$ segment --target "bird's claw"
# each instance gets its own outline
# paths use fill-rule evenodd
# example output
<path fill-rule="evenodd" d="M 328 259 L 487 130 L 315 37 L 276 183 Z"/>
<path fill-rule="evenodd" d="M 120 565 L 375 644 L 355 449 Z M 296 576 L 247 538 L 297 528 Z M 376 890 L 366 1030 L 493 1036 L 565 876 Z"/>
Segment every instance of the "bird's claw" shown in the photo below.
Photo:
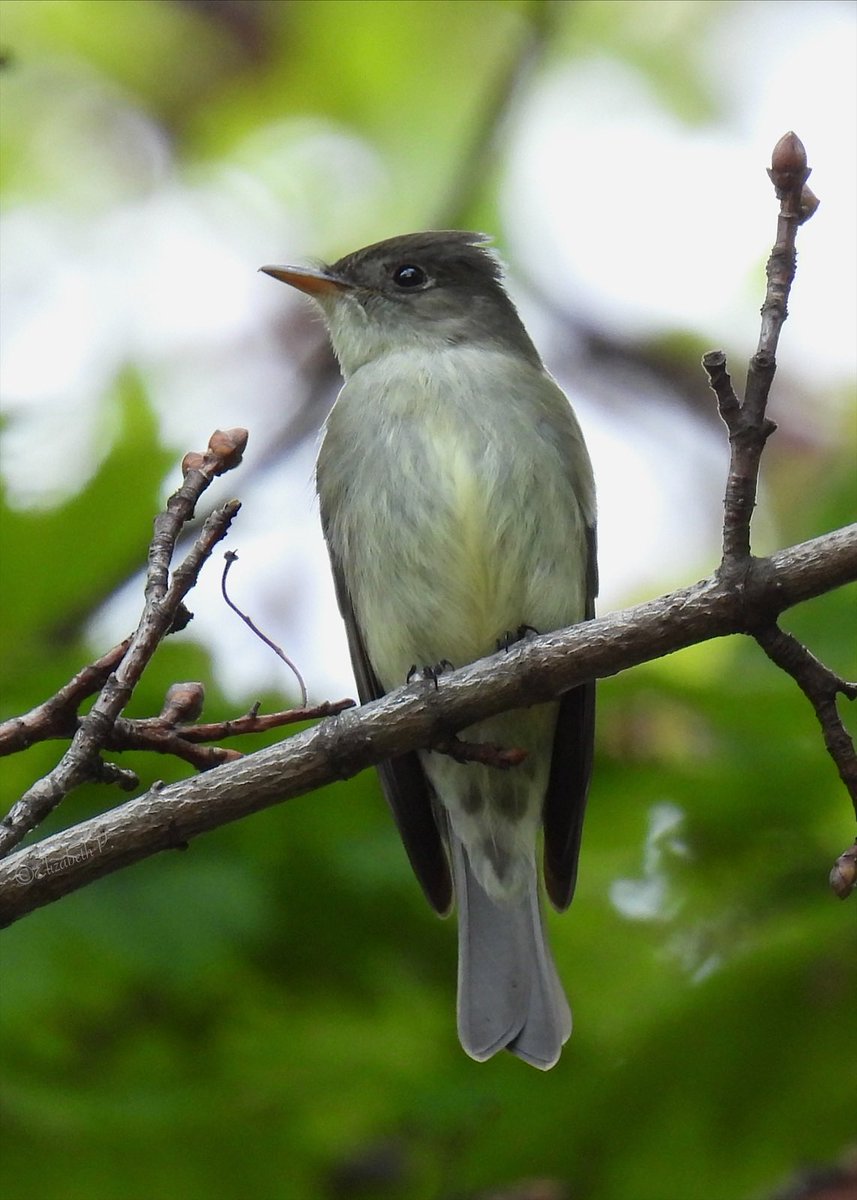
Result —
<path fill-rule="evenodd" d="M 496 645 L 498 651 L 502 650 L 507 651 L 517 642 L 522 640 L 528 636 L 537 636 L 539 631 L 530 625 L 523 624 L 518 627 L 516 631 L 506 631 L 502 636 L 497 639 Z"/>
<path fill-rule="evenodd" d="M 432 681 L 437 690 L 439 677 L 445 670 L 454 670 L 454 665 L 449 659 L 443 659 L 434 664 L 428 664 L 418 669 L 416 664 L 412 664 L 407 674 L 406 683 L 410 683 L 415 679 Z"/>

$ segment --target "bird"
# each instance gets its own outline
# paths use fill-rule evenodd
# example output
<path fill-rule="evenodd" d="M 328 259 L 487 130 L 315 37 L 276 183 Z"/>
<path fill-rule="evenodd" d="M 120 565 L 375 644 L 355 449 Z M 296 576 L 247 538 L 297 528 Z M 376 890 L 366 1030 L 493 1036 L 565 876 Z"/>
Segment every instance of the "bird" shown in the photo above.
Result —
<path fill-rule="evenodd" d="M 466 665 L 523 639 L 593 618 L 597 586 L 595 486 L 590 458 L 571 404 L 547 370 L 506 289 L 503 264 L 484 233 L 434 229 L 388 238 L 345 255 L 332 265 L 261 267 L 265 273 L 307 294 L 321 309 L 344 382 L 323 427 L 315 472 L 320 515 L 361 702 L 377 699 L 419 674 L 441 688 L 444 669 Z M 462 1048 L 482 1062 L 503 1049 L 542 1071 L 554 1066 L 571 1031 L 571 1013 L 546 937 L 538 868 L 540 840 L 545 892 L 556 910 L 568 908 L 574 889 L 593 756 L 594 682 L 586 682 L 553 701 L 491 717 L 460 732 L 465 741 L 520 748 L 527 757 L 511 770 L 455 759 L 427 748 L 382 762 L 380 780 L 416 876 L 430 904 L 440 915 L 458 909 L 457 1027 Z"/>

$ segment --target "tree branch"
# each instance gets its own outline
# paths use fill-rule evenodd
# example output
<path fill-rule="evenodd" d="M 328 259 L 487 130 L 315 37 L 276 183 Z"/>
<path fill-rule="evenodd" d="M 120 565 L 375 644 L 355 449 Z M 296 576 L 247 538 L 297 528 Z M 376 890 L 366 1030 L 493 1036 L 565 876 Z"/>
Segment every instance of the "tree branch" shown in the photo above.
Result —
<path fill-rule="evenodd" d="M 23 750 L 39 741 L 55 737 L 72 737 L 78 726 L 77 711 L 82 701 L 101 690 L 110 674 L 124 658 L 131 641 L 130 636 L 94 662 L 83 668 L 52 697 L 24 714 L 10 719 L 0 724 L 0 756 Z"/>
<path fill-rule="evenodd" d="M 733 388 L 722 351 L 707 354 L 703 362 L 732 446 L 726 492 L 722 561 L 715 575 L 693 586 L 605 618 L 517 643 L 511 650 L 444 676 L 442 689 L 416 682 L 356 711 L 343 714 L 275 746 L 170 787 L 154 786 L 147 794 L 15 854 L 0 864 L 0 922 L 4 924 L 93 880 L 233 820 L 414 749 L 428 748 L 508 769 L 521 757 L 512 748 L 473 746 L 456 738 L 457 732 L 490 715 L 551 700 L 586 680 L 604 677 L 705 640 L 734 633 L 751 634 L 775 663 L 792 675 L 814 705 L 828 748 L 857 807 L 857 759 L 835 705 L 839 692 L 853 699 L 857 689 L 834 674 L 775 624 L 784 609 L 857 579 L 857 524 L 760 560 L 750 554 L 750 528 L 762 451 L 775 427 L 765 413 L 775 369 L 775 351 L 795 270 L 795 231 L 819 203 L 805 185 L 809 172 L 801 141 L 789 133 L 775 147 L 770 173 L 780 201 L 777 240 L 770 257 L 758 350 L 751 361 L 745 397 L 741 401 Z M 4 734 L 9 744 L 24 745 L 47 719 L 70 720 L 74 704 L 103 683 L 102 693 L 59 766 L 22 798 L 0 830 L 0 847 L 14 845 L 66 793 L 86 777 L 109 778 L 124 787 L 134 786 L 133 776 L 99 759 L 101 748 L 135 745 L 177 753 L 204 770 L 238 752 L 198 747 L 213 728 L 220 737 L 284 717 L 259 718 L 255 710 L 241 720 L 214 727 L 187 725 L 201 710 L 201 684 L 174 685 L 159 719 L 124 721 L 118 717 L 157 642 L 173 625 L 207 555 L 237 509 L 236 503 L 212 514 L 194 548 L 169 580 L 169 566 L 178 534 L 211 477 L 238 464 L 242 447 L 232 433 L 213 436 L 206 455 L 187 455 L 184 461 L 185 483 L 157 521 L 151 548 L 144 615 L 133 639 L 75 677 L 54 699 L 9 725 Z M 841 855 L 830 877 L 835 891 L 844 896 L 857 883 L 857 847 Z"/>
<path fill-rule="evenodd" d="M 141 750 L 176 756 L 191 764 L 198 770 L 206 770 L 243 756 L 242 751 L 216 746 L 200 745 L 209 742 L 218 742 L 227 738 L 262 732 L 337 714 L 356 704 L 351 698 L 333 702 L 329 701 L 261 715 L 257 707 L 244 716 L 206 724 L 192 724 L 178 723 L 164 716 L 134 720 L 118 718 L 104 747 L 112 751 Z"/>
<path fill-rule="evenodd" d="M 772 165 L 768 172 L 780 203 L 776 240 L 766 268 L 767 283 L 758 348 L 750 361 L 744 401 L 739 401 L 726 368 L 726 357 L 720 350 L 704 355 L 703 363 L 718 401 L 719 412 L 729 432 L 730 460 L 724 505 L 723 554 L 721 570 L 739 577 L 750 554 L 750 525 L 755 504 L 761 456 L 768 437 L 776 430 L 776 424 L 766 417 L 767 402 L 776 367 L 775 355 L 781 330 L 787 316 L 787 303 L 796 268 L 795 242 L 798 226 L 812 215 L 818 202 L 811 209 L 805 197 L 806 183 L 810 173 L 803 144 L 792 131 L 780 138 L 772 154 Z"/>
<path fill-rule="evenodd" d="M 733 387 L 722 350 L 705 355 L 702 362 L 730 436 L 730 460 L 724 503 L 723 549 L 719 575 L 740 589 L 752 565 L 750 536 L 762 451 L 777 425 L 766 416 L 768 397 L 776 369 L 776 352 L 782 327 L 788 315 L 788 301 L 796 269 L 796 239 L 798 227 L 812 216 L 820 203 L 806 184 L 811 173 L 802 141 L 790 130 L 775 145 L 769 175 L 780 203 L 776 239 L 766 267 L 767 285 L 757 351 L 750 361 L 744 398 L 741 402 Z M 850 795 L 857 814 L 857 755 L 837 709 L 836 696 L 840 693 L 854 700 L 857 690 L 818 661 L 798 640 L 782 631 L 771 616 L 761 612 L 752 633 L 769 658 L 793 677 L 812 703 L 822 729 L 825 744 Z M 849 871 L 833 869 L 831 880 L 836 893 L 842 896 Z M 838 861 L 847 860 L 848 851 Z"/>
<path fill-rule="evenodd" d="M 836 697 L 841 694 L 850 700 L 857 699 L 857 683 L 849 683 L 825 666 L 801 643 L 792 635 L 783 631 L 776 623 L 770 623 L 753 635 L 771 660 L 793 678 L 812 704 L 822 729 L 825 744 L 838 769 L 842 781 L 850 795 L 857 815 L 857 755 L 837 709 Z"/>
<path fill-rule="evenodd" d="M 188 621 L 182 603 L 214 546 L 226 533 L 241 504 L 231 500 L 210 514 L 185 560 L 169 579 L 169 566 L 180 531 L 193 514 L 198 499 L 215 477 L 239 465 L 247 437 L 245 430 L 226 431 L 218 431 L 211 437 L 206 454 L 187 454 L 182 465 L 184 481 L 180 489 L 168 500 L 166 510 L 157 516 L 149 556 L 144 609 L 137 628 L 115 669 L 110 669 L 99 697 L 88 714 L 81 720 L 69 748 L 55 768 L 32 786 L 17 802 L 0 824 L 0 854 L 8 853 L 75 788 L 87 780 L 106 778 L 99 754 L 109 740 L 115 720 L 127 704 L 140 677 L 164 635 Z M 131 782 L 126 772 L 118 777 Z M 116 772 L 107 772 L 115 781 Z"/>
<path fill-rule="evenodd" d="M 774 618 L 785 609 L 857 579 L 857 523 L 752 563 L 743 588 L 732 589 L 717 575 L 660 598 L 575 627 L 524 640 L 510 649 L 445 675 L 439 689 L 417 681 L 378 701 L 339 715 L 274 746 L 168 787 L 155 786 L 142 796 L 11 855 L 0 864 L 0 924 L 6 924 L 101 877 L 167 849 L 179 847 L 202 833 L 353 774 L 390 757 L 444 740 L 477 721 L 503 711 L 548 701 L 589 678 L 605 677 L 708 639 L 751 630 L 758 622 L 760 609 Z"/>

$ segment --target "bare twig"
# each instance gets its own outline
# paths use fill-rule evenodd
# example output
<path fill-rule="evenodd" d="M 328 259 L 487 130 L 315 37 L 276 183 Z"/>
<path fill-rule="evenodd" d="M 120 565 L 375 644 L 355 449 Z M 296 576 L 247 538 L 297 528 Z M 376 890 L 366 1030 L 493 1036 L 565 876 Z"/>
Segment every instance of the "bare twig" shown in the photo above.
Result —
<path fill-rule="evenodd" d="M 259 733 L 337 714 L 354 705 L 352 698 L 260 715 L 254 711 L 242 717 L 207 724 L 179 725 L 164 717 L 137 719 L 117 718 L 104 749 L 116 751 L 135 749 L 173 755 L 186 761 L 199 770 L 208 770 L 223 763 L 242 757 L 242 752 L 234 749 L 200 744 L 255 733 Z"/>
<path fill-rule="evenodd" d="M 232 600 L 228 594 L 227 587 L 227 577 L 231 567 L 238 557 L 237 553 L 233 551 L 227 551 L 225 555 L 225 564 L 221 578 L 221 592 L 224 600 L 228 607 L 237 614 L 259 639 L 263 641 L 287 666 L 293 673 L 299 684 L 301 699 L 301 707 L 306 707 L 308 698 L 306 685 L 301 673 L 295 664 L 278 645 L 262 632 L 249 616 L 242 611 Z"/>
<path fill-rule="evenodd" d="M 811 171 L 804 146 L 792 131 L 782 137 L 773 151 L 769 173 L 780 204 L 776 242 L 769 259 L 758 349 L 750 364 L 742 414 L 748 435 L 737 440 L 741 445 L 746 484 L 748 474 L 754 473 L 751 497 L 748 489 L 744 494 L 746 528 L 733 521 L 732 532 L 740 534 L 740 549 L 749 554 L 749 524 L 760 452 L 767 437 L 776 427 L 765 415 L 768 394 L 775 369 L 775 355 L 782 326 L 787 317 L 787 303 L 796 268 L 795 242 L 798 227 L 813 215 L 819 202 L 806 184 Z M 772 622 L 753 629 L 754 636 L 769 658 L 792 676 L 813 705 L 828 750 L 857 811 L 857 759 L 852 741 L 837 710 L 836 697 L 838 693 L 854 700 L 857 690 L 821 663 L 799 641 Z M 842 886 L 845 874 L 831 871 L 831 884 L 839 896 L 847 895 Z M 733 535 L 731 550 L 737 550 L 739 542 Z M 724 526 L 724 556 L 729 544 Z M 730 512 L 727 492 L 727 523 Z"/>
<path fill-rule="evenodd" d="M 796 267 L 795 241 L 798 227 L 814 213 L 819 203 L 806 184 L 810 174 L 805 147 L 793 132 L 786 133 L 775 146 L 769 175 L 780 203 L 776 240 L 767 265 L 767 283 L 757 350 L 750 362 L 743 402 L 736 396 L 722 350 L 704 355 L 703 365 L 717 399 L 719 412 L 729 432 L 731 453 L 724 505 L 723 551 L 719 574 L 735 587 L 746 587 L 753 568 L 750 532 L 762 452 L 776 425 L 766 415 L 768 398 L 776 367 L 776 354 L 780 333 L 788 314 L 787 305 Z M 825 744 L 857 809 L 857 755 L 837 709 L 836 698 L 839 693 L 854 700 L 857 690 L 821 663 L 799 641 L 779 628 L 773 613 L 757 606 L 749 630 L 771 660 L 792 676 L 810 700 L 821 725 Z M 847 872 L 834 872 L 837 894 L 841 894 Z"/>
<path fill-rule="evenodd" d="M 536 637 L 447 675 L 439 691 L 412 686 L 397 690 L 379 701 L 349 711 L 264 750 L 170 786 L 151 789 L 148 793 L 0 861 L 0 924 L 5 924 L 98 878 L 166 849 L 184 845 L 196 835 L 344 777 L 393 756 L 427 746 L 496 713 L 551 700 L 588 679 L 608 676 L 702 641 L 746 630 L 758 603 L 776 613 L 857 579 L 857 524 L 751 563 L 748 589 L 731 588 L 717 575 L 680 591 L 572 628 Z"/>
<path fill-rule="evenodd" d="M 53 770 L 31 787 L 15 804 L 0 826 L 0 854 L 7 854 L 24 836 L 49 814 L 68 793 L 87 780 L 104 778 L 104 770 L 98 756 L 109 740 L 113 724 L 130 699 L 137 682 L 161 640 L 170 631 L 182 610 L 182 600 L 195 583 L 201 568 L 216 543 L 224 536 L 241 505 L 236 501 L 227 502 L 209 516 L 188 555 L 169 580 L 169 566 L 179 532 L 193 514 L 197 500 L 214 478 L 238 465 L 248 435 L 241 429 L 214 433 L 205 454 L 188 454 L 183 462 L 184 481 L 180 489 L 168 500 L 166 510 L 157 518 L 150 550 L 143 614 L 121 662 L 109 674 L 97 700 L 80 725 L 67 752 Z"/>
<path fill-rule="evenodd" d="M 72 737 L 78 726 L 77 711 L 83 700 L 98 692 L 126 653 L 132 639 L 127 638 L 97 660 L 83 668 L 51 698 L 22 715 L 0 723 L 0 757 L 23 750 L 37 742 L 58 737 Z"/>
<path fill-rule="evenodd" d="M 491 743 L 476 743 L 462 740 L 456 737 L 437 740 L 433 743 L 429 749 L 447 756 L 460 763 L 476 763 L 503 770 L 519 766 L 527 757 L 527 750 L 515 747 L 504 747 Z"/>
<path fill-rule="evenodd" d="M 103 749 L 113 751 L 141 750 L 177 756 L 201 771 L 242 756 L 240 751 L 199 745 L 232 737 L 263 732 L 337 714 L 356 703 L 351 699 L 324 702 L 260 715 L 258 705 L 242 716 L 204 724 L 194 723 L 202 710 L 205 691 L 200 683 L 176 683 L 169 687 L 161 714 L 156 718 L 116 719 L 103 744 Z M 110 672 L 121 660 L 130 645 L 130 637 L 94 663 L 84 668 L 52 698 L 23 716 L 11 719 L 0 726 L 0 756 L 22 750 L 39 741 L 72 738 L 83 723 L 76 710 L 80 702 L 103 686 Z M 105 783 L 109 777 L 102 770 L 99 778 Z"/>
<path fill-rule="evenodd" d="M 851 797 L 857 816 L 857 758 L 853 742 L 842 721 L 837 708 L 836 697 L 840 694 L 851 700 L 857 699 L 857 684 L 845 681 L 822 663 L 796 638 L 773 623 L 754 633 L 755 639 L 774 663 L 793 678 L 813 706 L 822 729 L 826 746 L 837 767 L 841 779 Z"/>
<path fill-rule="evenodd" d="M 723 351 L 714 351 L 704 357 L 703 364 L 717 398 L 719 411 L 729 433 L 731 455 L 724 505 L 723 552 L 721 571 L 729 573 L 738 583 L 750 551 L 750 525 L 755 503 L 761 455 L 767 440 L 777 427 L 766 415 L 767 400 L 776 369 L 775 355 L 782 326 L 787 316 L 787 303 L 796 265 L 795 244 L 797 228 L 807 217 L 804 202 L 804 190 L 810 171 L 807 166 L 805 149 L 796 135 L 790 133 L 781 138 L 773 152 L 770 174 L 780 202 L 776 240 L 767 265 L 767 283 L 758 348 L 750 362 L 743 402 L 739 401 L 732 387 Z"/>
<path fill-rule="evenodd" d="M 137 789 L 140 785 L 140 781 L 136 773 L 128 769 L 119 767 L 116 763 L 105 762 L 98 758 L 94 761 L 92 778 L 98 782 L 118 786 L 121 790 L 129 792 Z"/>
<path fill-rule="evenodd" d="M 230 737 L 262 732 L 300 722 L 334 716 L 347 709 L 355 706 L 355 700 L 346 698 L 338 701 L 326 701 L 316 705 L 309 705 L 273 713 L 260 715 L 255 709 L 244 716 L 213 723 L 182 727 L 182 735 L 186 740 L 194 742 L 205 742 L 219 740 Z"/>

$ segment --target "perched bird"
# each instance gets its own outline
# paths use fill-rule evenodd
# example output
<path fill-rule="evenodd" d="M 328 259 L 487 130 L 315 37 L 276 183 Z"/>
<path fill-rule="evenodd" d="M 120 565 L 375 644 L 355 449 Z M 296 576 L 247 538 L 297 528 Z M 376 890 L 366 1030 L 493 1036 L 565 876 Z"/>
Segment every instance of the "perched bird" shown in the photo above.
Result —
<path fill-rule="evenodd" d="M 546 370 L 503 285 L 501 265 L 480 233 L 433 231 L 395 237 L 349 254 L 327 268 L 265 267 L 261 270 L 307 293 L 321 306 L 345 382 L 326 422 L 316 468 L 320 512 L 361 700 L 372 700 L 405 683 L 416 667 L 463 666 L 532 631 L 543 633 L 592 617 L 596 587 L 594 484 L 589 456 L 569 402 Z M 506 772 L 423 750 L 383 763 L 379 774 L 414 870 L 431 905 L 442 915 L 457 901 L 459 929 L 458 1031 L 466 1053 L 481 1061 L 504 1048 L 542 1070 L 554 1066 L 571 1029 L 571 1016 L 546 939 L 539 898 L 536 850 L 540 827 L 544 828 L 544 877 L 549 899 L 560 910 L 572 899 L 592 757 L 594 687 L 589 683 L 550 703 L 489 718 L 462 732 L 463 739 L 526 749 L 524 763 Z"/>

